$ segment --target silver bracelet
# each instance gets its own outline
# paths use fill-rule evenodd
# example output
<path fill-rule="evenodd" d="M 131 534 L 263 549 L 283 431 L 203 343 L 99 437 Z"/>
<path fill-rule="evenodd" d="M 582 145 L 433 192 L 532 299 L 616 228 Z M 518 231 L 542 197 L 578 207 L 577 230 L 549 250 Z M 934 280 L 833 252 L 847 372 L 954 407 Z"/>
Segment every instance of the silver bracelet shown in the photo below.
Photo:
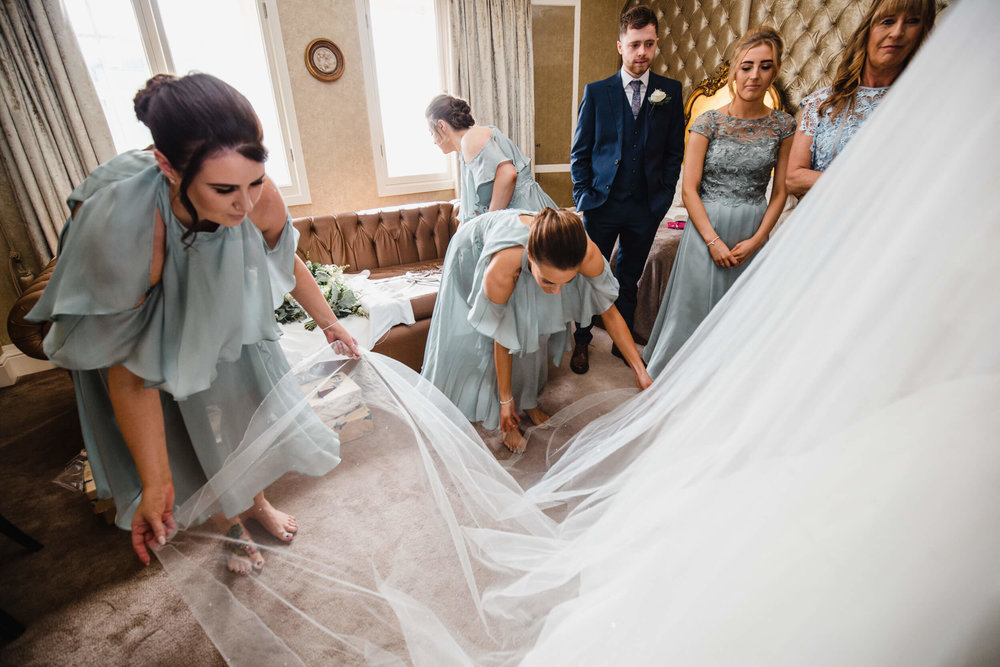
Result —
<path fill-rule="evenodd" d="M 511 404 L 514 400 L 514 399 L 513 395 L 510 399 L 506 400 L 501 400 L 500 403 L 502 405 Z"/>
<path fill-rule="evenodd" d="M 706 243 L 707 247 L 711 247 L 716 241 L 720 240 L 721 237 L 718 235 L 709 242 Z"/>

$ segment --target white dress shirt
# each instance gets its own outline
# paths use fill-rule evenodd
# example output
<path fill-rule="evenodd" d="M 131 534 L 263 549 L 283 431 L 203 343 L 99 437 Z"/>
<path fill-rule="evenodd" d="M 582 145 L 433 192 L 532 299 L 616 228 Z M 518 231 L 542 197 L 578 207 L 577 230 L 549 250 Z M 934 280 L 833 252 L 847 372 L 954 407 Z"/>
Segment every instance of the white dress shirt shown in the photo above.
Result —
<path fill-rule="evenodd" d="M 630 84 L 635 78 L 623 68 L 620 71 L 623 85 L 623 89 L 630 107 L 633 91 Z M 640 99 L 645 101 L 649 78 L 649 68 L 637 79 L 641 82 L 640 89 Z"/>

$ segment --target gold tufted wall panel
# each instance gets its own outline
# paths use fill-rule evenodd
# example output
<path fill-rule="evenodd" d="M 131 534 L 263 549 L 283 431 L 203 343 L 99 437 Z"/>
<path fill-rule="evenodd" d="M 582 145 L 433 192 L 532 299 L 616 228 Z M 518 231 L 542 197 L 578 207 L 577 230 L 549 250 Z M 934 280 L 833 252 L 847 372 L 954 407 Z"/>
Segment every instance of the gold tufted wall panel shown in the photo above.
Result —
<path fill-rule="evenodd" d="M 645 0 L 658 16 L 660 24 L 660 51 L 653 62 L 654 71 L 681 81 L 685 95 L 689 94 L 697 83 L 710 76 L 722 61 L 729 56 L 728 49 L 750 26 L 769 25 L 777 29 L 787 44 L 778 87 L 791 112 L 796 112 L 803 96 L 829 83 L 846 39 L 855 28 L 870 4 L 865 0 Z M 630 0 L 623 4 L 623 9 L 639 4 L 639 0 Z"/>
<path fill-rule="evenodd" d="M 654 60 L 653 68 L 656 73 L 680 80 L 685 96 L 689 94 L 696 84 L 710 75 L 726 57 L 728 48 L 742 33 L 747 21 L 748 4 L 746 0 L 677 0 L 665 1 L 661 0 L 648 3 L 658 17 L 660 34 L 659 52 Z"/>
<path fill-rule="evenodd" d="M 750 26 L 768 25 L 777 28 L 786 43 L 778 86 L 796 112 L 801 98 L 819 88 L 829 85 L 839 63 L 842 50 L 847 40 L 857 27 L 871 3 L 852 0 L 799 0 L 792 2 L 785 0 L 750 0 Z"/>

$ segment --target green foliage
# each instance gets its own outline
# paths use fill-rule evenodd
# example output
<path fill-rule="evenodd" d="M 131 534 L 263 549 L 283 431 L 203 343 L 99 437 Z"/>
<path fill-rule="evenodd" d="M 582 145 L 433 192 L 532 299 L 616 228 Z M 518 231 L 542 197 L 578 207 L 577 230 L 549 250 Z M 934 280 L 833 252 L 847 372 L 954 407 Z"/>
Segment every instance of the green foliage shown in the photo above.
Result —
<path fill-rule="evenodd" d="M 343 273 L 347 266 L 328 265 L 307 261 L 306 265 L 315 279 L 324 297 L 338 318 L 353 315 L 368 316 L 356 294 L 344 282 Z M 286 294 L 283 303 L 275 310 L 275 316 L 278 323 L 284 324 L 306 320 L 304 325 L 307 330 L 314 330 L 317 323 L 310 319 L 304 309 L 290 294 Z"/>

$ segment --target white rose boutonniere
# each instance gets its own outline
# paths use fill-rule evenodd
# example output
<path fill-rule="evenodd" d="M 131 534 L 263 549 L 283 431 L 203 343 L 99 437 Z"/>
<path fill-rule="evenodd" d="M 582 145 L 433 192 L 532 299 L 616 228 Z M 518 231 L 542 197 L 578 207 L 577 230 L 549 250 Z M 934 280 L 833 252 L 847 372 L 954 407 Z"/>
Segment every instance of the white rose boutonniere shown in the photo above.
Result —
<path fill-rule="evenodd" d="M 662 89 L 656 89 L 650 94 L 648 99 L 651 105 L 657 106 L 671 102 L 671 97 L 666 94 Z"/>

